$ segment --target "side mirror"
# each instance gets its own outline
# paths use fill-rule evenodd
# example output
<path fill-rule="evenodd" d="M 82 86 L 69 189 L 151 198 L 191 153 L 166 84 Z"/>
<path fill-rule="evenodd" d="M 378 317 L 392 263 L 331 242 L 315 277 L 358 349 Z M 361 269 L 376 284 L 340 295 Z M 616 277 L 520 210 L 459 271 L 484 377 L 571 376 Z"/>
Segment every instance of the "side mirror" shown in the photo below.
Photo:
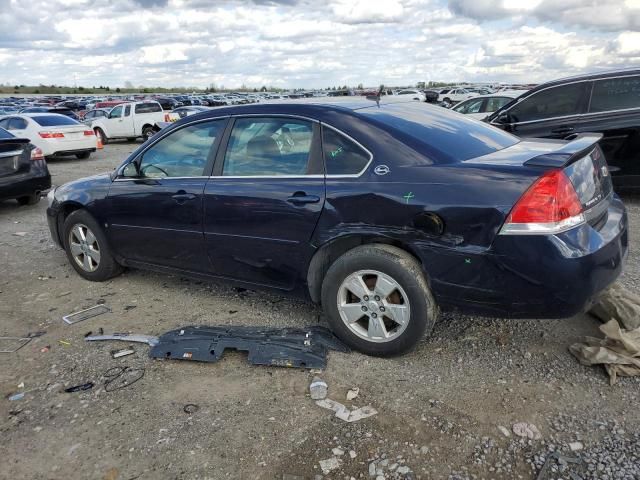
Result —
<path fill-rule="evenodd" d="M 501 113 L 500 113 L 496 119 L 495 118 L 496 123 L 504 124 L 511 123 L 509 114 L 507 112 L 503 112 Z"/>
<path fill-rule="evenodd" d="M 127 164 L 122 171 L 122 175 L 127 178 L 136 178 L 140 176 L 139 168 L 138 163 L 134 161 Z"/>

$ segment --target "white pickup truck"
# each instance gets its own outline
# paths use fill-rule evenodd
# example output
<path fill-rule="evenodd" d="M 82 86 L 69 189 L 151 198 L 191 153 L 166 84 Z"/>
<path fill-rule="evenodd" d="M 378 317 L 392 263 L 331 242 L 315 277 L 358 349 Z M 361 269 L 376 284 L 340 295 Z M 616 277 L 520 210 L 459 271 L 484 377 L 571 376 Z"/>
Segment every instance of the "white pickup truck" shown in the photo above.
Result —
<path fill-rule="evenodd" d="M 154 133 L 154 125 L 159 122 L 169 122 L 179 119 L 178 115 L 174 120 L 171 114 L 164 112 L 160 104 L 154 101 L 142 101 L 138 102 L 124 103 L 112 108 L 107 116 L 97 118 L 91 123 L 91 127 L 104 145 L 113 139 L 125 138 L 132 141 L 139 137 L 143 137 L 145 140 L 151 137 Z"/>

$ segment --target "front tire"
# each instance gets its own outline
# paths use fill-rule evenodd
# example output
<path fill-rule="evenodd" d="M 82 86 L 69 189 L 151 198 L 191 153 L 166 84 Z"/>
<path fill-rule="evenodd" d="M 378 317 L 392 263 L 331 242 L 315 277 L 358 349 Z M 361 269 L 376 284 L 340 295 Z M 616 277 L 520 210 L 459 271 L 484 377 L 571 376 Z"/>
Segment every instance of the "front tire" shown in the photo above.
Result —
<path fill-rule="evenodd" d="M 96 220 L 85 210 L 75 210 L 65 220 L 63 226 L 63 242 L 65 251 L 71 264 L 78 274 L 89 281 L 104 281 L 116 276 L 122 272 L 122 266 L 118 264 L 113 256 L 105 235 Z"/>
<path fill-rule="evenodd" d="M 430 333 L 437 317 L 438 310 L 419 263 L 403 249 L 383 244 L 358 246 L 344 254 L 331 265 L 323 281 L 322 290 L 322 304 L 331 328 L 338 337 L 351 347 L 369 355 L 382 356 L 398 355 L 413 349 L 425 333 Z"/>

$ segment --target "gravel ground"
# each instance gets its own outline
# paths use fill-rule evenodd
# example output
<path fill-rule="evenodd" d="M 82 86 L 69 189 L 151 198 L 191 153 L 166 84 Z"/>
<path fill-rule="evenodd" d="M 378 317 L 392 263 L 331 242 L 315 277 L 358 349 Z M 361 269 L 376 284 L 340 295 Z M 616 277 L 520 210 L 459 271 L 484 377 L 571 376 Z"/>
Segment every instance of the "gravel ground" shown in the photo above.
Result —
<path fill-rule="evenodd" d="M 262 479 L 395 479 L 535 479 L 546 461 L 550 478 L 640 479 L 639 378 L 623 378 L 612 388 L 602 367 L 581 367 L 566 348 L 585 334 L 599 336 L 597 320 L 585 314 L 563 321 L 538 320 L 522 321 L 443 315 L 430 338 L 424 339 L 413 353 L 394 359 L 371 358 L 358 354 L 331 353 L 323 378 L 329 385 L 329 397 L 351 406 L 371 405 L 380 413 L 359 422 L 347 424 L 313 403 L 306 390 L 314 374 L 301 370 L 250 366 L 242 353 L 228 353 L 217 365 L 148 359 L 146 345 L 135 344 L 136 354 L 114 360 L 109 351 L 127 344 L 89 344 L 82 338 L 90 330 L 159 334 L 188 324 L 298 326 L 323 322 L 321 312 L 310 304 L 259 292 L 241 292 L 229 286 L 134 270 L 108 282 L 95 284 L 80 279 L 48 237 L 44 201 L 33 207 L 18 207 L 15 202 L 0 203 L 0 335 L 24 335 L 30 332 L 47 331 L 14 354 L 0 354 L 0 478 L 177 479 L 257 478 Z M 110 144 L 87 161 L 63 160 L 49 162 L 55 184 L 114 168 L 136 144 Z M 104 372 L 116 365 L 145 369 L 144 377 L 127 388 L 107 393 Z M 104 302 L 113 312 L 70 326 L 62 323 L 61 315 Z M 639 250 L 633 244 L 622 283 L 637 292 L 640 281 Z M 640 232 L 640 197 L 627 196 L 632 243 Z M 543 435 L 540 441 L 515 437 L 511 430 L 515 422 L 533 423 Z M 92 381 L 96 387 L 85 392 L 64 393 L 62 388 Z M 359 397 L 346 402 L 345 393 L 352 387 L 360 387 Z M 184 413 L 185 404 L 199 405 L 196 412 Z M 21 400 L 8 400 L 16 392 L 25 392 Z"/>

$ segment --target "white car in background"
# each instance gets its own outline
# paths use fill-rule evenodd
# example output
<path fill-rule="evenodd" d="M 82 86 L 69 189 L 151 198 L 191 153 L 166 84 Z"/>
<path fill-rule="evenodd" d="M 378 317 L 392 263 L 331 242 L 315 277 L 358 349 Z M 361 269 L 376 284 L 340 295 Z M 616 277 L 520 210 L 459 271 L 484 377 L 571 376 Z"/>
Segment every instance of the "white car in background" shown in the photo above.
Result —
<path fill-rule="evenodd" d="M 463 88 L 448 88 L 440 91 L 438 98 L 439 102 L 450 105 L 478 96 L 480 94 L 473 92 L 471 92 Z"/>
<path fill-rule="evenodd" d="M 422 92 L 418 90 L 412 89 L 403 89 L 396 92 L 395 91 L 395 95 L 404 96 L 409 96 L 413 100 L 424 102 L 426 101 L 426 95 Z"/>
<path fill-rule="evenodd" d="M 67 116 L 53 113 L 31 113 L 29 114 L 19 114 L 6 116 L 0 119 L 0 126 L 11 132 L 15 136 L 21 138 L 28 138 L 32 144 L 41 149 L 45 157 L 69 155 L 74 155 L 80 159 L 87 159 L 97 146 L 97 139 L 92 129 Z"/>
<path fill-rule="evenodd" d="M 103 144 L 107 144 L 110 140 L 124 138 L 128 139 L 132 141 L 139 137 L 143 137 L 146 140 L 152 136 L 155 132 L 154 127 L 158 122 L 170 122 L 179 119 L 179 116 L 164 112 L 160 104 L 156 101 L 147 100 L 138 102 L 124 103 L 112 108 L 107 116 L 98 118 L 92 122 L 91 127 L 100 138 Z"/>
<path fill-rule="evenodd" d="M 452 108 L 453 111 L 467 115 L 472 118 L 481 120 L 519 96 L 525 92 L 521 91 L 507 91 L 503 92 L 486 95 L 483 95 L 472 98 L 459 103 Z"/>

